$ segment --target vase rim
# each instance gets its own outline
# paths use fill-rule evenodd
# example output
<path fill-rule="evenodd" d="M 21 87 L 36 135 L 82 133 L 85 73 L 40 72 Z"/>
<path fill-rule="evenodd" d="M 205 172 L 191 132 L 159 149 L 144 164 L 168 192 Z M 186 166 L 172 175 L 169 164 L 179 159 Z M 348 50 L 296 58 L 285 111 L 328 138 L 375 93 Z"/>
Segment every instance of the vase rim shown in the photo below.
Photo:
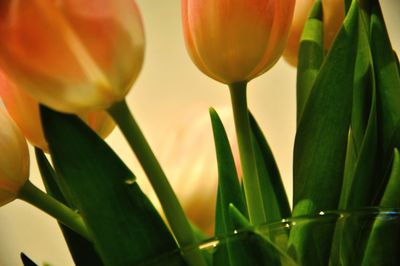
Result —
<path fill-rule="evenodd" d="M 199 242 L 197 246 L 201 249 L 203 248 L 207 248 L 215 242 L 216 243 L 225 239 L 239 235 L 253 232 L 260 232 L 266 230 L 273 230 L 279 228 L 286 225 L 288 228 L 293 226 L 294 224 L 308 221 L 313 220 L 330 220 L 342 218 L 345 219 L 351 216 L 368 217 L 374 217 L 377 215 L 388 215 L 398 217 L 400 220 L 400 208 L 381 207 L 377 206 L 373 206 L 369 207 L 366 207 L 350 209 L 343 209 L 319 211 L 309 214 L 290 217 L 275 221 L 268 222 L 263 224 L 252 226 L 240 229 L 237 229 L 230 233 L 216 235 Z M 189 250 L 195 247 L 187 247 L 185 248 L 180 248 L 180 250 Z"/>
<path fill-rule="evenodd" d="M 358 208 L 343 210 L 337 210 L 317 211 L 311 214 L 292 217 L 276 221 L 269 222 L 259 225 L 235 230 L 231 233 L 221 234 L 199 241 L 197 245 L 192 246 L 180 247 L 169 252 L 164 253 L 161 257 L 167 257 L 176 254 L 186 254 L 194 249 L 203 250 L 212 249 L 225 242 L 234 239 L 254 235 L 267 235 L 274 232 L 276 230 L 289 230 L 294 226 L 303 223 L 311 222 L 334 223 L 338 222 L 340 218 L 344 221 L 349 218 L 366 219 L 371 220 L 381 216 L 383 218 L 387 220 L 388 217 L 400 221 L 400 208 L 374 207 L 366 207 L 362 208 Z"/>

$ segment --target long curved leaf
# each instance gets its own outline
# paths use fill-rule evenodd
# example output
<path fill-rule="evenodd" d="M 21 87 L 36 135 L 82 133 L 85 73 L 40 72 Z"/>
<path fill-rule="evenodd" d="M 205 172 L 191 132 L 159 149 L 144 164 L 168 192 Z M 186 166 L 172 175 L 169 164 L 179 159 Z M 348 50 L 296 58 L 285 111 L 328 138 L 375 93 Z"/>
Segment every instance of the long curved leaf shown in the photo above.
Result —
<path fill-rule="evenodd" d="M 308 98 L 323 61 L 324 57 L 323 32 L 323 17 L 322 4 L 321 0 L 316 1 L 308 18 L 305 24 L 303 32 L 301 37 L 298 55 L 297 78 L 296 82 L 297 94 L 296 98 L 297 102 L 297 122 L 299 122 Z"/>
<path fill-rule="evenodd" d="M 262 132 L 253 115 L 249 114 L 251 128 L 254 136 L 254 149 L 259 177 L 261 191 L 263 200 L 264 210 L 268 222 L 282 220 L 280 219 L 291 217 L 291 212 L 289 202 L 286 193 L 278 168 L 271 150 Z"/>
<path fill-rule="evenodd" d="M 345 19 L 344 24 L 339 32 L 335 41 L 321 68 L 308 100 L 296 134 L 294 153 L 294 215 L 308 214 L 323 209 L 336 209 L 338 205 L 342 180 L 348 132 L 350 121 L 354 72 L 357 49 L 357 31 L 359 16 L 358 4 L 354 1 L 353 5 Z"/>
<path fill-rule="evenodd" d="M 400 265 L 400 257 L 398 251 L 398 247 L 400 243 L 400 225 L 398 215 L 391 217 L 390 213 L 384 218 L 378 217 L 373 225 L 365 252 L 362 263 L 363 266 L 384 265 Z M 397 148 L 394 152 L 394 157 L 390 177 L 379 206 L 394 208 L 400 208 L 400 200 L 399 196 L 400 192 L 400 154 Z"/>
<path fill-rule="evenodd" d="M 383 160 L 378 161 L 380 164 L 378 173 L 374 185 L 378 189 L 376 192 L 376 199 L 380 199 L 388 180 L 387 172 L 390 167 L 390 162 L 386 158 L 391 158 L 394 147 L 400 147 L 400 142 L 394 143 L 392 141 L 396 133 L 397 127 L 400 122 L 400 76 L 397 58 L 392 48 L 385 24 L 379 3 L 379 1 L 373 1 L 371 16 L 371 36 L 370 41 L 376 79 L 377 95 L 377 104 L 379 144 L 379 152 L 380 156 Z"/>
<path fill-rule="evenodd" d="M 388 149 L 391 153 L 394 147 L 390 147 L 389 143 L 400 119 L 400 75 L 398 70 L 397 59 L 392 47 L 390 41 L 385 24 L 381 10 L 379 5 L 379 1 L 373 1 L 374 5 L 372 9 L 371 20 L 371 49 L 375 67 L 375 72 L 377 87 L 377 92 L 379 101 L 378 108 L 378 115 L 382 149 L 384 154 Z"/>
<path fill-rule="evenodd" d="M 41 113 L 44 131 L 50 150 L 51 155 L 57 174 L 67 186 L 69 192 L 73 197 L 74 201 L 91 234 L 96 248 L 105 265 L 133 265 L 160 254 L 176 249 L 176 243 L 161 218 L 145 195 L 141 191 L 132 173 L 105 142 L 84 123 L 75 116 L 62 114 L 41 106 Z"/>
<path fill-rule="evenodd" d="M 348 150 L 344 175 L 344 179 L 339 209 L 351 209 L 364 207 L 372 205 L 374 194 L 374 183 L 377 167 L 376 159 L 377 159 L 378 132 L 376 104 L 376 94 L 375 79 L 369 41 L 369 35 L 364 23 L 360 21 L 358 34 L 359 38 L 353 90 L 352 116 L 351 123 L 351 137 L 348 143 Z"/>
<path fill-rule="evenodd" d="M 99 266 L 103 264 L 92 243 L 66 226 L 61 223 L 58 223 L 61 229 L 69 249 L 72 257 L 76 266 L 84 266 L 88 265 Z M 41 149 L 35 148 L 36 158 L 43 182 L 45 186 L 47 193 L 59 201 L 66 205 L 70 207 L 72 206 L 65 198 L 60 189 L 56 181 L 57 178 L 54 170 L 48 161 L 45 155 Z"/>
<path fill-rule="evenodd" d="M 214 109 L 210 108 L 210 116 L 212 124 L 218 167 L 218 189 L 216 215 L 215 235 L 225 234 L 224 235 L 233 233 L 236 228 L 231 219 L 229 211 L 229 205 L 233 204 L 238 207 L 241 212 L 245 214 L 245 205 L 238 176 L 236 170 L 236 168 L 226 133 L 222 123 L 217 113 Z M 244 265 L 248 259 L 244 250 L 240 242 L 224 244 L 214 255 L 213 260 L 213 265 Z"/>
<path fill-rule="evenodd" d="M 359 7 L 357 1 L 353 1 L 352 5 L 336 38 L 325 60 L 315 81 L 297 129 L 294 152 L 294 207 L 293 216 L 303 215 L 314 213 L 318 210 L 337 209 L 342 185 L 347 143 L 351 117 L 353 86 L 357 49 L 359 14 Z M 334 224 L 321 227 L 319 234 L 312 234 L 310 230 L 315 230 L 312 225 L 304 224 L 293 228 L 290 233 L 289 242 L 289 252 L 302 265 L 327 265 L 334 228 Z"/>

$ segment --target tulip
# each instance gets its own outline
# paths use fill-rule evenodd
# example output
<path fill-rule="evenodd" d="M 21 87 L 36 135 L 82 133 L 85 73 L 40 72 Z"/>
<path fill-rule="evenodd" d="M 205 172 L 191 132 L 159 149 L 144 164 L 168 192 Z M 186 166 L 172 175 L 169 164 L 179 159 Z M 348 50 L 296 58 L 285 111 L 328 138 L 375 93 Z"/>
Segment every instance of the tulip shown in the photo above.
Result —
<path fill-rule="evenodd" d="M 122 100 L 127 94 L 138 75 L 142 66 L 144 55 L 144 35 L 141 17 L 137 6 L 133 0 L 66 0 L 60 1 L 44 0 L 19 1 L 1 1 L 0 32 L 2 39 L 0 46 L 0 65 L 17 87 L 23 89 L 37 101 L 59 111 L 74 113 L 81 113 L 108 108 L 114 103 Z"/>
<path fill-rule="evenodd" d="M 280 57 L 286 44 L 296 0 L 222 0 L 218 1 L 208 0 L 182 0 L 182 14 L 184 34 L 187 48 L 192 59 L 199 69 L 208 76 L 216 80 L 229 85 L 233 110 L 241 164 L 243 171 L 243 181 L 250 221 L 253 226 L 266 222 L 266 217 L 262 203 L 262 198 L 255 157 L 252 145 L 246 94 L 247 82 L 262 74 L 272 67 Z"/>
<path fill-rule="evenodd" d="M 304 26 L 315 0 L 297 0 L 292 25 L 289 36 L 288 42 L 283 55 L 284 58 L 290 65 L 297 66 L 297 56 L 300 44 L 301 36 Z M 332 43 L 343 22 L 345 10 L 344 4 L 344 0 L 322 0 L 323 5 L 324 33 L 324 49 L 326 53 L 329 50 Z"/>
<path fill-rule="evenodd" d="M 18 198 L 27 202 L 37 207 L 60 221 L 88 239 L 91 239 L 81 217 L 77 213 L 43 192 L 39 189 L 29 182 L 29 155 L 28 146 L 26 141 L 18 127 L 4 109 L 0 108 L 0 126 L 1 124 L 0 136 L 0 207 Z"/>
<path fill-rule="evenodd" d="M 48 150 L 47 143 L 45 139 L 43 129 L 42 129 L 38 103 L 24 91 L 18 88 L 15 84 L 11 82 L 0 72 L 0 95 L 8 112 L 20 129 L 25 137 L 28 139 L 31 144 L 46 151 Z M 110 116 L 105 111 L 97 111 L 95 112 L 91 112 L 80 116 L 98 135 L 104 138 L 114 129 L 115 124 Z"/>
<path fill-rule="evenodd" d="M 0 108 L 0 123 L 1 127 L 0 134 L 0 207 L 15 199 L 23 185 L 27 182 L 29 175 L 29 156 L 28 147 L 25 139 L 17 127 L 12 120 L 4 110 Z"/>
<path fill-rule="evenodd" d="M 210 136 L 212 129 L 210 119 L 208 112 L 201 112 L 202 109 L 194 108 L 187 111 L 187 115 L 181 119 L 163 135 L 164 137 L 161 144 L 157 147 L 160 155 L 160 160 L 168 171 L 169 180 L 187 215 L 194 224 L 208 234 L 212 234 L 214 229 L 216 199 L 218 182 L 218 170 L 215 155 L 213 140 Z M 238 152 L 238 148 L 234 136 L 234 127 L 232 115 L 228 107 L 221 107 L 218 112 L 220 117 L 223 121 L 229 139 L 232 145 L 232 150 L 237 168 L 238 173 L 241 172 Z M 162 211 L 150 186 L 146 185 L 142 187 L 157 208 Z M 201 193 L 199 193 L 199 187 L 201 187 Z"/>
<path fill-rule="evenodd" d="M 238 0 L 234 1 L 228 0 L 182 0 L 182 12 L 184 35 L 187 49 L 193 61 L 202 72 L 214 79 L 226 84 L 232 84 L 238 82 L 248 81 L 262 74 L 273 66 L 279 58 L 286 44 L 287 37 L 291 23 L 295 0 Z"/>

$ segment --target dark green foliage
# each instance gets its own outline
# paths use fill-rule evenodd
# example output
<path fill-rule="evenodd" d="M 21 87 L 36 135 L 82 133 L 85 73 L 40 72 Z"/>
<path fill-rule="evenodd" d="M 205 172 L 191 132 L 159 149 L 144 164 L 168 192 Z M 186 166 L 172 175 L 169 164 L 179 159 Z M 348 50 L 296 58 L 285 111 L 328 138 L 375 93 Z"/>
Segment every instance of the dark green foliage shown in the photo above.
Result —
<path fill-rule="evenodd" d="M 135 182 L 135 177 L 105 142 L 86 126 L 81 120 L 74 116 L 58 113 L 41 106 L 42 120 L 46 138 L 48 142 L 52 158 L 58 177 L 62 179 L 73 202 L 84 220 L 92 237 L 96 248 L 105 265 L 132 265 L 166 252 L 176 249 L 175 241 L 157 212 Z"/>

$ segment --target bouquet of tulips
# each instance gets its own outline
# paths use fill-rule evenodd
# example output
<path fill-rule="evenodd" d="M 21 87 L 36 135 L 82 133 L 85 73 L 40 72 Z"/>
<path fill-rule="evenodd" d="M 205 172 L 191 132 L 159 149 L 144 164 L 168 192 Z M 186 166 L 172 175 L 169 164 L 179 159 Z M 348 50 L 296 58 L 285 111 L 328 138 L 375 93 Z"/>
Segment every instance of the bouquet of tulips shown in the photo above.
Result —
<path fill-rule="evenodd" d="M 140 72 L 144 58 L 144 30 L 139 9 L 133 0 L 43 0 L 15 1 L 0 2 L 0 93 L 7 111 L 0 110 L 0 206 L 17 198 L 27 201 L 57 219 L 76 265 L 191 265 L 400 265 L 400 257 L 395 247 L 400 243 L 400 202 L 398 196 L 400 190 L 400 69 L 397 57 L 391 46 L 378 0 L 299 1 L 295 10 L 295 0 L 217 0 L 182 0 L 182 20 L 187 50 L 195 65 L 207 76 L 229 86 L 240 164 L 238 168 L 223 124 L 217 112 L 211 108 L 210 115 L 218 169 L 214 239 L 210 242 L 213 248 L 212 252 L 203 249 L 201 243 L 210 237 L 194 224 L 185 213 L 163 170 L 124 99 Z M 290 64 L 297 65 L 297 126 L 293 161 L 293 210 L 290 205 L 271 149 L 247 104 L 246 93 L 247 83 L 272 68 L 283 53 Z M 261 225 L 281 223 L 295 225 L 298 217 L 313 217 L 322 211 L 348 211 L 374 206 L 386 211 L 381 221 L 374 216 L 370 223 L 332 222 L 317 232 L 313 230 L 312 222 L 303 222 L 277 237 L 271 228 L 263 231 Z M 134 174 L 103 139 L 117 124 L 140 163 L 162 207 L 162 214 L 151 202 L 138 183 Z M 25 137 L 35 148 L 35 156 L 47 191 L 42 191 L 29 182 L 29 156 Z M 248 237 L 232 241 L 220 239 L 244 231 Z M 36 265 L 26 255 L 22 255 L 23 265 Z M 389 227 L 384 220 L 391 220 Z"/>

